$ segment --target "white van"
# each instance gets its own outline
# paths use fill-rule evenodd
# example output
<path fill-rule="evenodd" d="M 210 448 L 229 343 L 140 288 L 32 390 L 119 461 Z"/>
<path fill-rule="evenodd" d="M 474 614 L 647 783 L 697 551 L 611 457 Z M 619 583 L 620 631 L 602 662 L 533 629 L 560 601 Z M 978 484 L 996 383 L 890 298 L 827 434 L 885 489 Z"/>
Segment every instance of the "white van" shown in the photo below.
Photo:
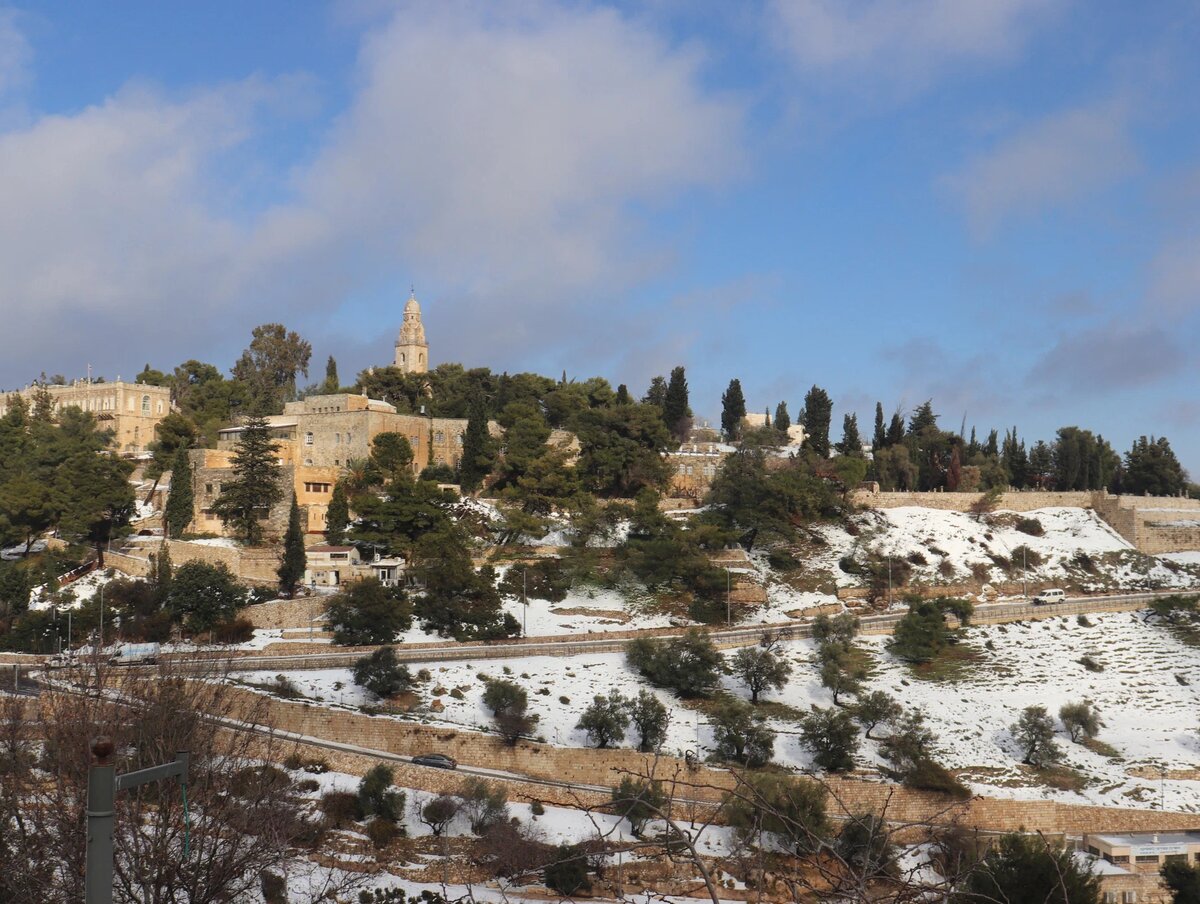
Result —
<path fill-rule="evenodd" d="M 1060 589 L 1047 589 L 1040 592 L 1033 600 L 1033 605 L 1049 605 L 1061 603 L 1066 600 L 1066 595 L 1064 590 Z"/>

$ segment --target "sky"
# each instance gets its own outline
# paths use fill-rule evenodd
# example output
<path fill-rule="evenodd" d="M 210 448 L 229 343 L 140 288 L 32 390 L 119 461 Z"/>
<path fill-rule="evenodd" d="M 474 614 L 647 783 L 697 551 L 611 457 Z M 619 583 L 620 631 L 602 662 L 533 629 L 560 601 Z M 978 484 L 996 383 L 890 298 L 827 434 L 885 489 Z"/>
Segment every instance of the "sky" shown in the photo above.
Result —
<path fill-rule="evenodd" d="M 333 354 L 345 383 L 362 368 L 388 363 L 410 287 L 421 301 L 433 361 L 581 378 L 599 374 L 641 395 L 652 376 L 685 365 L 696 414 L 716 418 L 728 380 L 740 378 L 751 411 L 786 402 L 794 414 L 814 383 L 833 396 L 835 430 L 850 411 L 868 433 L 877 400 L 889 415 L 931 399 L 945 429 L 1016 427 L 1029 443 L 1071 424 L 1101 432 L 1121 452 L 1139 435 L 1167 435 L 1194 479 L 1200 475 L 1200 20 L 1195 2 L 1100 0 L 652 0 L 645 2 L 382 3 L 375 0 L 87 4 L 53 0 L 0 7 L 0 387 L 21 388 L 41 373 L 132 378 L 146 363 L 165 371 L 192 357 L 229 369 L 258 323 L 281 322 L 313 343 L 313 380 Z"/>

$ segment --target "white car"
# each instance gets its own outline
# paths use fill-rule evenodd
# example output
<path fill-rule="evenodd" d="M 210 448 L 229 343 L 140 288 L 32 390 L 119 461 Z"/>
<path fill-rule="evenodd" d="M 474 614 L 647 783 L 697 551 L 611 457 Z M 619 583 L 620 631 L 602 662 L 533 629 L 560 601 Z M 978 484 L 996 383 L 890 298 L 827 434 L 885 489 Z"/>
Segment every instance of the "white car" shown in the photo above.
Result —
<path fill-rule="evenodd" d="M 1065 602 L 1066 598 L 1065 590 L 1060 589 L 1046 589 L 1037 594 L 1033 600 L 1033 605 L 1051 605 Z"/>

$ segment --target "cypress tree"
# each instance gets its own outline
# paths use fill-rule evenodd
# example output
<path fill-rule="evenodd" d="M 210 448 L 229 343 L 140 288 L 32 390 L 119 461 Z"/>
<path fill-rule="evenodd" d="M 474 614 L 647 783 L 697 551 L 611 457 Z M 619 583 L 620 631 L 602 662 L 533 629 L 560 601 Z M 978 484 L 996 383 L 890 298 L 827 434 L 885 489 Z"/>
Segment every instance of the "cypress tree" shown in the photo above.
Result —
<path fill-rule="evenodd" d="M 463 438 L 463 452 L 459 467 L 459 480 L 464 490 L 473 491 L 478 488 L 491 469 L 491 443 L 488 431 L 486 414 L 482 397 L 477 394 L 471 401 L 466 429 Z"/>
<path fill-rule="evenodd" d="M 681 441 L 686 438 L 691 411 L 689 405 L 689 392 L 684 366 L 676 366 L 671 372 L 664 399 L 663 408 L 664 421 L 667 427 L 677 439 Z"/>
<path fill-rule="evenodd" d="M 294 596 L 297 587 L 303 579 L 306 568 L 306 557 L 300 511 L 295 493 L 293 493 L 287 530 L 285 536 L 282 562 L 277 571 L 281 593 L 288 598 Z"/>
<path fill-rule="evenodd" d="M 775 412 L 775 429 L 782 433 L 786 433 L 791 426 L 791 422 L 785 401 L 781 401 L 778 405 Z"/>
<path fill-rule="evenodd" d="M 344 482 L 339 480 L 334 487 L 330 502 L 327 508 L 326 525 L 326 541 L 332 545 L 340 545 L 344 542 L 346 529 L 349 521 L 349 511 Z"/>
<path fill-rule="evenodd" d="M 192 471 L 188 448 L 180 447 L 176 452 L 172 468 L 171 487 L 164 513 L 164 525 L 167 537 L 178 538 L 183 534 L 193 517 L 194 492 Z"/>
<path fill-rule="evenodd" d="M 903 441 L 905 434 L 904 420 L 899 411 L 896 411 L 893 415 L 889 424 L 886 439 L 886 445 L 891 446 L 896 445 Z"/>
<path fill-rule="evenodd" d="M 771 420 L 771 416 L 769 406 L 764 407 L 764 419 L 765 417 L 764 426 L 769 428 L 772 424 Z"/>
<path fill-rule="evenodd" d="M 621 383 L 616 390 L 615 404 L 620 405 L 625 405 L 630 404 L 631 398 L 626 384 Z"/>
<path fill-rule="evenodd" d="M 170 590 L 172 575 L 172 565 L 170 557 L 168 544 L 164 542 L 160 547 L 155 559 L 154 566 L 153 589 L 155 601 L 161 606 L 167 598 Z"/>
<path fill-rule="evenodd" d="M 837 445 L 838 450 L 843 456 L 862 457 L 862 442 L 857 423 L 857 415 L 852 413 L 844 415 L 843 430 L 843 438 Z"/>
<path fill-rule="evenodd" d="M 271 438 L 266 420 L 260 416 L 253 416 L 248 419 L 236 446 L 232 462 L 233 478 L 224 485 L 220 495 L 213 505 L 213 510 L 226 526 L 232 526 L 237 536 L 247 545 L 258 545 L 262 539 L 262 527 L 258 520 L 282 499 L 284 491 L 279 484 L 283 471 L 276 457 L 276 445 Z"/>
<path fill-rule="evenodd" d="M 322 390 L 326 394 L 335 394 L 339 392 L 340 388 L 340 382 L 337 369 L 337 362 L 331 354 L 328 358 L 326 368 L 326 374 Z"/>
<path fill-rule="evenodd" d="M 746 415 L 745 399 L 739 380 L 735 378 L 730 381 L 727 389 L 722 396 L 722 410 L 721 421 L 722 431 L 728 440 L 733 441 L 740 437 L 741 431 L 741 424 Z"/>
<path fill-rule="evenodd" d="M 875 414 L 873 440 L 873 449 L 877 450 L 883 448 L 888 444 L 883 410 L 881 401 L 876 403 Z"/>
<path fill-rule="evenodd" d="M 826 391 L 815 384 L 805 396 L 805 406 L 804 423 L 806 435 L 804 444 L 822 458 L 828 458 L 830 450 L 829 434 L 831 422 L 832 402 Z"/>

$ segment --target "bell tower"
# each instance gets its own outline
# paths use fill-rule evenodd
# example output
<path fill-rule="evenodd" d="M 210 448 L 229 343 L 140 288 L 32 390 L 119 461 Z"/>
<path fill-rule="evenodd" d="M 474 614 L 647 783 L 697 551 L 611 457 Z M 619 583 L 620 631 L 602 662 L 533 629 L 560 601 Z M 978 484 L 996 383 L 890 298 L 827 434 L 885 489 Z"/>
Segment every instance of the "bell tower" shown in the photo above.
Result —
<path fill-rule="evenodd" d="M 428 347 L 421 318 L 421 310 L 415 294 L 411 294 L 404 307 L 403 320 L 395 346 L 395 355 L 394 366 L 406 373 L 426 373 L 429 367 Z"/>

